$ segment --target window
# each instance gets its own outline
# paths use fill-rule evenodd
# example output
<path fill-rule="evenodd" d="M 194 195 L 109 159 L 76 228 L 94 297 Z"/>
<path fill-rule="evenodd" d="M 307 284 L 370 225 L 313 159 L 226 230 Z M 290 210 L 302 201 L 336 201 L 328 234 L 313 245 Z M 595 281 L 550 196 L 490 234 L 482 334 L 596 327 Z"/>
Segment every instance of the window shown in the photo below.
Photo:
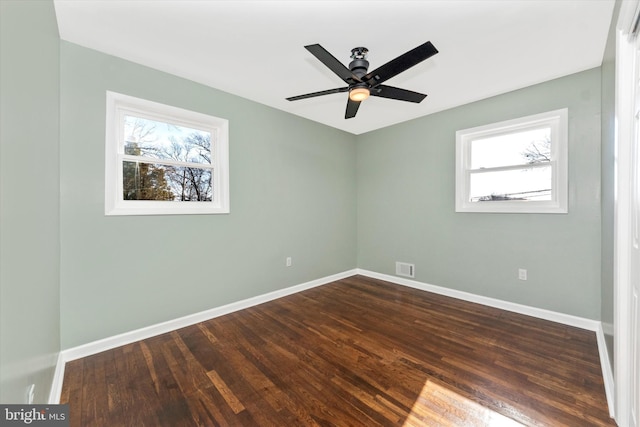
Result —
<path fill-rule="evenodd" d="M 568 143 L 567 108 L 460 131 L 456 132 L 456 212 L 503 212 L 526 213 L 567 213 L 567 159 Z"/>
<path fill-rule="evenodd" d="M 107 91 L 105 194 L 105 215 L 210 214 L 229 213 L 228 120 Z"/>

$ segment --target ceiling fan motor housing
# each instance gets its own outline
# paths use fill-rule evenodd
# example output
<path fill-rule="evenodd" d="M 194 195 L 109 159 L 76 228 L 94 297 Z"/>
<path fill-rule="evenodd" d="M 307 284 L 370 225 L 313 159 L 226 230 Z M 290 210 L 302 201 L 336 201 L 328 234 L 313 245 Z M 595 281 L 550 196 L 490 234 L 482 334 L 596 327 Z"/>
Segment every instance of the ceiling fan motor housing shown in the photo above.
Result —
<path fill-rule="evenodd" d="M 351 50 L 351 56 L 352 60 L 349 65 L 349 68 L 352 73 L 359 78 L 360 78 L 366 74 L 370 63 L 366 60 L 366 56 L 368 52 L 368 49 L 364 47 L 357 47 Z"/>

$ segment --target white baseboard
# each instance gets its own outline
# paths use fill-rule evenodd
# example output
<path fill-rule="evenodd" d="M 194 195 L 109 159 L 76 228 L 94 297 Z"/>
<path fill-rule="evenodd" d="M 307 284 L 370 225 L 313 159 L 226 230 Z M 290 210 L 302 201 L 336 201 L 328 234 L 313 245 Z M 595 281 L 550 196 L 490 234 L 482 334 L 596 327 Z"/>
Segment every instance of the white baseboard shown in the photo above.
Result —
<path fill-rule="evenodd" d="M 608 350 L 605 339 L 604 329 L 601 325 L 596 332 L 597 341 L 605 389 L 609 410 L 610 417 L 615 419 L 614 389 L 615 391 L 614 382 L 614 377 L 611 364 L 609 359 Z"/>
<path fill-rule="evenodd" d="M 49 400 L 49 403 L 54 404 L 59 402 L 62 389 L 62 383 L 64 375 L 64 367 L 67 362 L 155 336 L 198 323 L 286 296 L 352 276 L 356 274 L 356 270 L 354 269 L 275 291 L 232 303 L 164 322 L 113 336 L 61 351 L 59 355 Z"/>
<path fill-rule="evenodd" d="M 608 335 L 613 336 L 614 334 L 614 327 L 613 323 L 602 322 L 602 327 L 604 335 Z"/>
<path fill-rule="evenodd" d="M 49 404 L 58 404 L 60 400 L 64 376 L 65 363 L 63 359 L 63 354 L 61 351 L 58 355 L 51 388 L 48 401 Z"/>
<path fill-rule="evenodd" d="M 610 416 L 614 418 L 614 378 L 609 359 L 604 335 L 602 322 L 547 310 L 482 296 L 407 279 L 357 268 L 357 274 L 390 282 L 467 301 L 476 303 L 559 323 L 596 332 L 597 342 L 606 395 Z"/>

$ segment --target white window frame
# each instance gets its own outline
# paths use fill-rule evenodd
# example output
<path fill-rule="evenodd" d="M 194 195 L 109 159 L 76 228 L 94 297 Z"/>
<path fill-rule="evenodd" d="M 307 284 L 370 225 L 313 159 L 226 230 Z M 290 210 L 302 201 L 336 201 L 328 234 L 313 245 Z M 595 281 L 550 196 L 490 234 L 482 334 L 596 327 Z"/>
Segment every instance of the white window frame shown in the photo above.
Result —
<path fill-rule="evenodd" d="M 456 191 L 455 208 L 456 212 L 518 213 L 568 213 L 568 108 L 557 110 L 462 130 L 456 132 Z M 504 201 L 471 202 L 469 197 L 471 173 L 481 171 L 471 169 L 471 144 L 475 140 L 538 128 L 548 125 L 551 129 L 551 159 L 549 163 L 552 169 L 552 185 L 551 200 L 545 201 L 510 200 Z M 488 172 L 502 170 L 516 169 L 520 166 L 515 165 L 501 168 L 489 168 L 482 170 Z M 528 166 L 523 163 L 522 167 Z"/>
<path fill-rule="evenodd" d="M 105 185 L 105 215 L 162 215 L 185 214 L 225 214 L 230 212 L 229 199 L 229 179 L 228 120 L 184 109 L 113 92 L 107 91 L 106 96 Z M 123 163 L 125 159 L 124 146 L 124 118 L 126 114 L 144 118 L 210 132 L 212 136 L 211 157 L 212 161 L 213 201 L 163 201 L 141 200 L 123 200 Z"/>

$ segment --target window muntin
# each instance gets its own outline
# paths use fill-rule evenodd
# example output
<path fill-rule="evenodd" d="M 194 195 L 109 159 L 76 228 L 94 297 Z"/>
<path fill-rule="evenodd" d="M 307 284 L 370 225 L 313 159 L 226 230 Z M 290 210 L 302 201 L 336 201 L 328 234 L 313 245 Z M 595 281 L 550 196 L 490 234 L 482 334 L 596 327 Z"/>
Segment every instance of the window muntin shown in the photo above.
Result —
<path fill-rule="evenodd" d="M 169 214 L 209 214 L 229 212 L 228 182 L 228 122 L 223 119 L 107 91 L 107 115 L 105 209 L 106 215 Z"/>
<path fill-rule="evenodd" d="M 456 132 L 457 145 L 456 180 L 456 212 L 522 212 L 567 213 L 567 109 L 563 109 Z"/>

